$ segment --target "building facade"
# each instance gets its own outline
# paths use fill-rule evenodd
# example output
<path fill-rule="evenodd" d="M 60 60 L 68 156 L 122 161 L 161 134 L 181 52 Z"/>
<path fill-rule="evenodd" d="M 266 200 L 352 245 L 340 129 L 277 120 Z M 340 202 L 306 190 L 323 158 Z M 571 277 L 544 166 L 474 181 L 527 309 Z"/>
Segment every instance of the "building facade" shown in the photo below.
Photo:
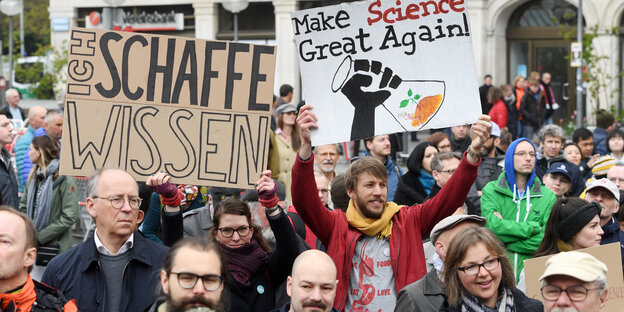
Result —
<path fill-rule="evenodd" d="M 472 32 L 478 84 L 486 74 L 491 74 L 495 85 L 511 83 L 517 75 L 525 76 L 534 71 L 551 73 L 554 93 L 561 106 L 554 117 L 555 121 L 569 117 L 575 109 L 576 85 L 574 68 L 570 67 L 570 40 L 564 39 L 564 32 L 576 37 L 576 14 L 578 1 L 558 0 L 466 0 Z M 69 27 L 102 27 L 102 21 L 113 15 L 113 25 L 119 29 L 198 38 L 212 40 L 230 40 L 234 39 L 233 24 L 233 15 L 224 8 L 220 1 L 208 0 L 107 0 L 118 7 L 114 10 L 103 0 L 50 0 L 51 41 L 54 48 L 62 49 L 67 47 Z M 275 89 L 277 94 L 280 84 L 288 83 L 295 88 L 295 101 L 302 99 L 296 49 L 290 19 L 290 13 L 297 10 L 340 3 L 336 0 L 322 1 L 273 0 L 265 1 L 251 0 L 247 9 L 238 14 L 239 41 L 272 44 L 278 47 Z M 589 117 L 595 109 L 613 107 L 619 111 L 624 107 L 622 94 L 619 89 L 624 89 L 624 81 L 617 76 L 624 68 L 624 0 L 584 0 L 583 5 L 583 18 L 586 31 L 596 26 L 595 53 L 607 57 L 601 60 L 599 68 L 587 68 L 586 70 L 602 70 L 604 78 L 610 76 L 598 96 L 587 94 L 585 101 L 585 109 Z M 613 29 L 617 30 L 615 34 L 609 33 Z"/>

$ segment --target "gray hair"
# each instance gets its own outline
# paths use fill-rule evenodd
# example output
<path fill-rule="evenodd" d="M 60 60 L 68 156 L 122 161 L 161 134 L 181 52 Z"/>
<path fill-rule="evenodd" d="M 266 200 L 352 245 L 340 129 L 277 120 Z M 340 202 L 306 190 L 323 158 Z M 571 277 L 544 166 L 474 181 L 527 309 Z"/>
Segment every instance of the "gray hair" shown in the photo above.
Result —
<path fill-rule="evenodd" d="M 61 111 L 54 109 L 48 111 L 45 117 L 44 122 L 49 124 L 50 123 L 57 117 L 59 116 L 62 117 Z"/>
<path fill-rule="evenodd" d="M 123 171 L 125 170 L 119 168 L 119 167 L 112 165 L 105 165 L 104 167 L 100 169 L 96 169 L 92 175 L 90 177 L 87 184 L 86 191 L 86 196 L 92 198 L 98 195 L 98 190 L 97 188 L 100 176 L 106 171 L 113 170 L 119 170 Z"/>
<path fill-rule="evenodd" d="M 538 133 L 539 142 L 543 142 L 547 136 L 560 137 L 562 141 L 562 143 L 564 143 L 567 137 L 567 136 L 564 130 L 559 126 L 552 124 L 551 125 L 547 125 L 543 126 L 541 130 Z"/>
<path fill-rule="evenodd" d="M 329 145 L 334 147 L 336 151 L 336 153 L 339 153 L 340 149 L 339 145 L 337 144 L 324 144 L 316 146 L 315 146 L 313 150 L 314 154 L 317 155 L 318 153 L 318 147 L 326 145 Z"/>
<path fill-rule="evenodd" d="M 11 88 L 7 90 L 6 89 L 5 96 L 8 101 L 9 97 L 10 97 L 16 94 L 19 96 L 19 92 L 15 89 L 13 88 Z"/>
<path fill-rule="evenodd" d="M 432 172 L 433 170 L 440 172 L 443 170 L 443 166 L 442 161 L 450 159 L 455 158 L 461 161 L 462 156 L 460 153 L 456 152 L 441 152 L 434 156 L 430 164 Z"/>

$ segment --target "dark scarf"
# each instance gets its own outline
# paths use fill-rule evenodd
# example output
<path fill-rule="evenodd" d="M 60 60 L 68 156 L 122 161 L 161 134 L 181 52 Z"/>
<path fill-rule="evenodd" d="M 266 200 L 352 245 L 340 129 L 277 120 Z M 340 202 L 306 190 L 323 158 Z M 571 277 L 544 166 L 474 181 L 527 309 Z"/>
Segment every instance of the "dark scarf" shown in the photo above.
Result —
<path fill-rule="evenodd" d="M 59 159 L 53 159 L 47 167 L 44 174 L 39 167 L 35 175 L 34 173 L 28 184 L 27 211 L 28 216 L 30 216 L 35 224 L 37 230 L 39 231 L 47 226 L 49 222 L 50 213 L 53 193 L 53 189 L 61 182 L 63 181 L 64 177 L 62 177 L 54 181 L 54 177 L 59 168 Z"/>
<path fill-rule="evenodd" d="M 464 291 L 462 292 L 462 296 L 461 311 L 464 312 L 515 312 L 514 301 L 513 295 L 511 290 L 501 287 L 495 308 L 490 308 L 484 305 L 474 296 Z"/>
<path fill-rule="evenodd" d="M 252 238 L 251 241 L 238 248 L 231 248 L 219 243 L 218 244 L 228 260 L 228 269 L 236 281 L 245 286 L 249 286 L 251 278 L 259 272 L 257 272 L 269 258 L 267 252 L 263 250 L 257 240 Z"/>

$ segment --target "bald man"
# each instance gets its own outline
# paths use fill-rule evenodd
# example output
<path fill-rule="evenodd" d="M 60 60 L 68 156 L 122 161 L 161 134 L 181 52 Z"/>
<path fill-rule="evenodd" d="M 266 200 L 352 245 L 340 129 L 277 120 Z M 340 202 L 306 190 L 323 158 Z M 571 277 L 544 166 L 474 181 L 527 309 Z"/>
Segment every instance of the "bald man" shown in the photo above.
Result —
<path fill-rule="evenodd" d="M 17 173 L 19 185 L 19 191 L 21 194 L 24 190 L 24 186 L 29 172 L 32 167 L 32 164 L 28 155 L 27 152 L 32 141 L 35 135 L 35 131 L 44 126 L 44 119 L 48 110 L 41 106 L 32 106 L 28 112 L 28 123 L 29 125 L 27 130 L 18 140 L 14 148 L 14 150 L 17 168 Z"/>
<path fill-rule="evenodd" d="M 325 253 L 321 251 L 312 249 L 301 253 L 295 260 L 292 269 L 292 274 L 287 279 L 287 293 L 291 298 L 291 302 L 285 305 L 280 309 L 273 310 L 272 312 L 296 312 L 309 311 L 338 312 L 338 310 L 332 307 L 336 293 L 336 286 L 338 282 L 336 278 L 337 270 L 333 260 Z"/>

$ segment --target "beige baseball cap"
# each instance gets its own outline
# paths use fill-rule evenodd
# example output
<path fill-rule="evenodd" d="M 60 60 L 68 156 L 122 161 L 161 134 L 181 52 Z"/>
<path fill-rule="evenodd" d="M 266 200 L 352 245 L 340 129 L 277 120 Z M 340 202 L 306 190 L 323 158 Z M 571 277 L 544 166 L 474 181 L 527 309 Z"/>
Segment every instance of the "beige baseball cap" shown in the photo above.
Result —
<path fill-rule="evenodd" d="M 546 263 L 546 267 L 543 275 L 539 279 L 540 282 L 546 278 L 551 276 L 560 275 L 570 276 L 582 281 L 587 282 L 595 281 L 599 278 L 606 278 L 608 270 L 606 265 L 590 254 L 578 251 L 571 251 L 569 252 L 561 252 L 551 257 Z"/>

